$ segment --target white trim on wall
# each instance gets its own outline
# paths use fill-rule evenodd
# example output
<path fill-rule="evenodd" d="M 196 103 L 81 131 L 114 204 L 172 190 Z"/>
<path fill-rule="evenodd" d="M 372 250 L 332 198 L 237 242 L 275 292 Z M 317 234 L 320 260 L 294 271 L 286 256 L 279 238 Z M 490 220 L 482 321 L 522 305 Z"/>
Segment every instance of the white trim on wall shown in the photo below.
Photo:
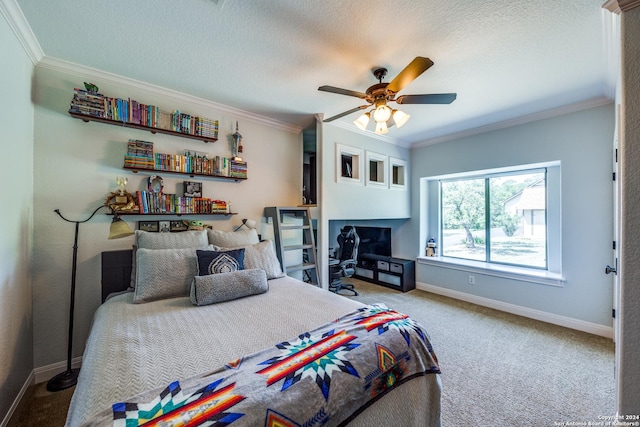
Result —
<path fill-rule="evenodd" d="M 32 30 L 20 8 L 15 0 L 0 0 L 0 12 L 5 18 L 9 26 L 12 30 L 28 56 L 35 66 L 44 56 L 44 53 Z"/>
<path fill-rule="evenodd" d="M 509 313 L 580 331 L 612 339 L 614 333 L 613 328 L 594 323 L 542 311 L 474 295 L 466 293 L 419 282 L 416 282 L 416 289 L 425 291 L 459 300 L 490 308 Z"/>
<path fill-rule="evenodd" d="M 22 400 L 27 391 L 29 386 L 31 386 L 34 382 L 34 372 L 33 370 L 27 378 L 25 382 L 15 398 L 13 403 L 0 423 L 0 427 L 6 427 L 11 419 Z"/>
<path fill-rule="evenodd" d="M 152 97 L 158 96 L 179 102 L 185 102 L 204 109 L 214 109 L 232 116 L 251 120 L 261 124 L 266 125 L 297 134 L 302 132 L 302 128 L 281 122 L 272 119 L 198 97 L 177 91 L 97 69 L 51 57 L 43 57 L 36 66 L 59 72 L 66 73 L 77 76 L 82 79 L 88 79 L 97 84 L 104 83 L 116 85 L 128 90 L 146 92 Z"/>

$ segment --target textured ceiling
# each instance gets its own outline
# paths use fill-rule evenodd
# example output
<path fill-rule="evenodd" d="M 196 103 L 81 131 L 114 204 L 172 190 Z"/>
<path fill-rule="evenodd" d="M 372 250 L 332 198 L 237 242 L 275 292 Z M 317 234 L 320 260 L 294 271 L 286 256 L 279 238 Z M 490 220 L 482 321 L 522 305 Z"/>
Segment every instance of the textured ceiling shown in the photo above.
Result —
<path fill-rule="evenodd" d="M 310 126 L 316 113 L 329 117 L 363 104 L 357 98 L 317 91 L 318 86 L 327 85 L 362 91 L 376 82 L 370 70 L 380 65 L 389 69 L 388 82 L 416 56 L 428 56 L 436 64 L 402 90 L 401 94 L 456 92 L 459 98 L 450 105 L 402 105 L 402 109 L 413 116 L 402 129 L 393 128 L 388 135 L 404 145 L 423 141 L 613 94 L 604 15 L 602 0 L 398 0 L 390 1 L 368 0 L 190 0 L 170 1 L 154 0 L 16 0 L 45 55 L 165 87 L 301 127 Z M 352 122 L 357 116 L 356 112 L 339 120 L 357 131 Z"/>

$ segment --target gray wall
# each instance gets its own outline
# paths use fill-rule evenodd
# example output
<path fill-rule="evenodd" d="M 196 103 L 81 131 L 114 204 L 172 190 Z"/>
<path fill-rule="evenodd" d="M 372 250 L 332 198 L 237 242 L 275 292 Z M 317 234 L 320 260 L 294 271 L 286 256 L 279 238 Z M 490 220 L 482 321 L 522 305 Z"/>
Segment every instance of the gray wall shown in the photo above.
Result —
<path fill-rule="evenodd" d="M 435 266 L 417 264 L 417 281 L 427 284 L 599 325 L 612 326 L 611 316 L 613 288 L 612 277 L 604 275 L 604 266 L 612 261 L 613 220 L 612 153 L 614 125 L 614 112 L 612 104 L 443 143 L 413 149 L 411 155 L 412 232 L 405 235 L 415 254 L 423 254 L 425 242 L 420 241 L 420 196 L 419 181 L 422 177 L 542 162 L 561 161 L 562 232 L 562 272 L 566 280 L 563 288 L 511 280 L 476 274 L 476 285 L 471 287 L 467 283 L 467 272 Z"/>
<path fill-rule="evenodd" d="M 0 303 L 0 425 L 33 369 L 33 359 L 32 292 L 29 268 L 31 263 L 33 216 L 33 131 L 34 109 L 31 100 L 33 65 L 4 18 L 0 16 L 0 41 L 2 57 L 0 63 L 0 153 L 3 163 L 0 169 L 0 181 L 5 185 L 0 226 Z"/>
<path fill-rule="evenodd" d="M 329 227 L 329 222 L 333 220 L 388 220 L 392 227 L 394 236 L 406 224 L 411 213 L 410 206 L 411 183 L 409 179 L 410 175 L 409 149 L 371 136 L 371 133 L 355 132 L 334 125 L 318 122 L 317 128 L 319 181 L 318 234 L 317 246 L 321 281 L 326 289 L 328 281 L 328 248 L 336 246 L 336 226 Z M 362 155 L 366 156 L 366 150 L 386 156 L 407 161 L 407 185 L 406 190 L 366 186 L 366 176 L 364 186 L 337 182 L 336 177 L 336 144 L 344 145 L 362 150 Z M 405 254 L 403 240 L 392 237 L 394 254 L 398 256 L 413 256 L 410 252 Z"/>

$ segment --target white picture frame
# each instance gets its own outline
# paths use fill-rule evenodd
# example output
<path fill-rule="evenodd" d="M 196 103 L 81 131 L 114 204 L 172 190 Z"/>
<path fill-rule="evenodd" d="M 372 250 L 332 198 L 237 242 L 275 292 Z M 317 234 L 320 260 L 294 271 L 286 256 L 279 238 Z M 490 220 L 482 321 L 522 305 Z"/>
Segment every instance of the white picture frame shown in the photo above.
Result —
<path fill-rule="evenodd" d="M 385 155 L 367 150 L 365 155 L 366 159 L 366 185 L 372 187 L 387 188 L 388 184 L 388 159 Z"/>
<path fill-rule="evenodd" d="M 364 185 L 364 158 L 362 150 L 357 148 L 337 143 L 336 146 L 336 159 L 335 163 L 336 173 L 336 183 L 342 183 L 360 185 Z"/>
<path fill-rule="evenodd" d="M 397 190 L 407 190 L 408 170 L 408 164 L 406 160 L 390 157 L 389 160 L 389 188 Z"/>

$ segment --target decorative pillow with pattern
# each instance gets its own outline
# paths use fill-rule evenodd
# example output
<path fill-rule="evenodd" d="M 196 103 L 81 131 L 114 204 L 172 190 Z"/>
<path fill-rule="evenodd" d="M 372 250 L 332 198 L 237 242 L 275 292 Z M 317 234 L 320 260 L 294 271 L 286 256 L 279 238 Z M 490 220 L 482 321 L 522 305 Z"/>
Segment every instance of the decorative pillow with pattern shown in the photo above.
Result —
<path fill-rule="evenodd" d="M 239 271 L 244 269 L 244 262 L 245 252 L 244 247 L 240 249 L 236 249 L 223 251 L 209 251 L 197 250 L 198 275 L 201 276 Z"/>

